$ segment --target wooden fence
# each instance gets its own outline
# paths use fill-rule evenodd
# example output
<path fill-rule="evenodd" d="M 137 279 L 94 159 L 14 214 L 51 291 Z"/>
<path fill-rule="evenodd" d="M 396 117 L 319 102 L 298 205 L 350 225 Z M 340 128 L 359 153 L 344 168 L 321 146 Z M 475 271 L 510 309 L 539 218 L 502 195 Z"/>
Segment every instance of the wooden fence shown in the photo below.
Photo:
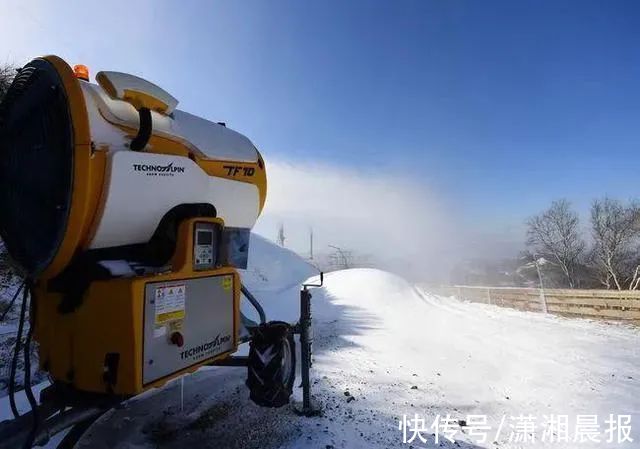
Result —
<path fill-rule="evenodd" d="M 624 321 L 640 325 L 640 291 L 596 290 L 561 289 L 548 289 L 474 286 L 449 286 L 447 287 L 424 287 L 425 291 L 447 296 L 454 296 L 462 300 L 490 304 L 527 311 L 546 312 L 562 316 Z"/>

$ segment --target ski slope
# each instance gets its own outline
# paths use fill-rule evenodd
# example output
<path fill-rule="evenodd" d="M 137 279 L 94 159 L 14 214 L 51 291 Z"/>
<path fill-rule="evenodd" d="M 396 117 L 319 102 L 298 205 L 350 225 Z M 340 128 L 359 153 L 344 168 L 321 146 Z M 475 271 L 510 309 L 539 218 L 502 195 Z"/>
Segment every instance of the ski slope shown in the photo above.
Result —
<path fill-rule="evenodd" d="M 428 424 L 438 415 L 464 421 L 469 414 L 485 415 L 491 428 L 484 443 L 469 434 L 469 427 L 456 426 L 455 444 L 443 439 L 436 445 L 431 431 L 422 433 L 429 443 L 413 442 L 411 447 L 492 448 L 527 448 L 640 447 L 640 333 L 637 328 L 521 312 L 430 295 L 393 274 L 373 269 L 355 269 L 326 274 L 325 287 L 314 291 L 313 306 L 315 325 L 313 380 L 314 394 L 323 406 L 323 416 L 314 418 L 297 417 L 289 407 L 277 410 L 259 408 L 250 402 L 244 385 L 245 371 L 240 368 L 209 368 L 133 399 L 121 408 L 108 413 L 94 425 L 78 447 L 85 448 L 322 448 L 407 448 L 397 424 L 403 415 L 424 417 Z M 249 269 L 243 274 L 244 280 L 263 302 L 269 318 L 295 321 L 298 311 L 298 284 L 316 273 L 313 268 L 293 253 L 253 236 Z M 577 414 L 598 414 L 603 425 L 609 413 L 632 415 L 632 443 L 606 445 L 574 442 L 548 444 L 540 441 L 521 443 L 510 440 L 509 421 L 505 422 L 501 435 L 495 435 L 503 417 L 531 414 L 541 420 L 545 414 L 567 415 L 574 421 Z M 9 409 L 5 402 L 0 405 L 4 413 Z M 301 391 L 296 388 L 295 399 L 300 399 Z"/>

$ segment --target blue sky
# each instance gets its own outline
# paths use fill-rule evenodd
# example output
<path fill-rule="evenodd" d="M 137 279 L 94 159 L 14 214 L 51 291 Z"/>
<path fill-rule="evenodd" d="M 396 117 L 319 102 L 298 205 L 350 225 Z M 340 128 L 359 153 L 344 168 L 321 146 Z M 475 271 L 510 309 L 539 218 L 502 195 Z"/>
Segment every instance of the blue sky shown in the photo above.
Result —
<path fill-rule="evenodd" d="M 348 3 L 320 3 L 313 7 L 299 3 L 251 4 L 232 15 L 238 20 L 235 48 L 243 56 L 234 67 L 243 74 L 235 96 L 242 101 L 225 111 L 268 152 L 290 159 L 313 159 L 406 172 L 460 202 L 474 218 L 485 220 L 518 220 L 544 206 L 554 197 L 567 196 L 583 207 L 592 197 L 607 193 L 624 197 L 635 195 L 635 174 L 640 146 L 640 9 L 633 2 L 435 2 Z M 226 45 L 212 26 L 208 30 L 185 41 L 184 51 L 197 48 L 205 54 L 215 55 L 216 44 Z M 201 13 L 193 9 L 180 14 L 182 27 L 203 22 Z M 219 70 L 214 58 L 202 64 L 209 70 Z M 187 99 L 197 105 L 199 98 Z"/>
<path fill-rule="evenodd" d="M 58 53 L 71 63 L 84 62 L 93 70 L 110 69 L 135 72 L 161 85 L 181 100 L 180 108 L 227 123 L 250 137 L 267 157 L 299 164 L 349 167 L 368 176 L 391 172 L 422 184 L 460 212 L 462 219 L 489 230 L 520 226 L 523 219 L 548 205 L 553 198 L 567 197 L 584 211 L 593 197 L 607 194 L 625 199 L 637 195 L 636 173 L 640 159 L 640 3 L 629 1 L 435 1 L 361 2 L 321 1 L 165 2 L 161 1 L 117 2 L 106 9 L 104 2 L 2 2 L 0 57 L 19 64 L 40 53 Z"/>

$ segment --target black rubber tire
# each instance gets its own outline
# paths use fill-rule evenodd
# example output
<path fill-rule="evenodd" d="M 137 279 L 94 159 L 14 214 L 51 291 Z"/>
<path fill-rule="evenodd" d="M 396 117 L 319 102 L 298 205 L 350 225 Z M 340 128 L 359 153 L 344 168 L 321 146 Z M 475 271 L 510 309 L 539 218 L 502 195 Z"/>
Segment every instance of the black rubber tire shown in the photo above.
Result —
<path fill-rule="evenodd" d="M 248 376 L 246 384 L 250 391 L 250 399 L 258 405 L 265 407 L 281 407 L 289 403 L 295 380 L 296 360 L 295 343 L 290 325 L 284 322 L 274 321 L 250 329 L 252 337 L 250 343 L 250 349 L 248 363 Z"/>

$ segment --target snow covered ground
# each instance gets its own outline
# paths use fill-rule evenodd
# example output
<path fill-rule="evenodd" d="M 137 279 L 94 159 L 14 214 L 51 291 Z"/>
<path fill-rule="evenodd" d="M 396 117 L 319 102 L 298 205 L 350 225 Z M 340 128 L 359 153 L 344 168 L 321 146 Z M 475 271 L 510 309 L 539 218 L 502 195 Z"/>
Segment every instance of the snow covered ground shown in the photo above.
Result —
<path fill-rule="evenodd" d="M 454 447 L 465 448 L 525 448 L 640 447 L 640 330 L 622 325 L 573 320 L 470 303 L 430 295 L 392 274 L 372 269 L 358 269 L 329 273 L 325 278 L 325 287 L 314 291 L 315 361 L 312 373 L 314 393 L 323 406 L 323 416 L 308 419 L 295 415 L 290 407 L 276 410 L 262 409 L 250 403 L 244 383 L 245 371 L 239 368 L 207 368 L 135 399 L 108 414 L 95 424 L 79 446 L 83 448 L 326 448 Z M 270 318 L 294 321 L 298 316 L 298 284 L 315 273 L 313 268 L 291 253 L 255 236 L 252 241 L 251 265 L 243 279 L 263 302 Z M 570 436 L 573 440 L 577 415 L 598 415 L 600 439 L 605 442 L 608 415 L 631 415 L 631 442 L 617 444 L 617 432 L 613 443 L 549 442 L 540 442 L 545 415 L 568 415 Z M 428 429 L 436 417 L 450 415 L 452 426 L 441 426 L 438 444 L 432 429 L 420 433 L 427 443 L 417 439 L 404 445 L 398 420 L 415 418 L 417 413 Z M 468 415 L 487 415 L 486 439 L 472 434 Z M 533 432 L 519 432 L 518 426 L 527 420 L 511 419 L 522 414 L 535 417 Z M 7 400 L 0 402 L 0 418 L 8 413 Z M 407 423 L 407 438 L 412 437 L 416 421 Z M 453 443 L 446 440 L 444 430 L 456 431 Z M 528 433 L 528 442 L 514 441 Z M 300 399 L 301 389 L 295 389 L 295 399 Z"/>

